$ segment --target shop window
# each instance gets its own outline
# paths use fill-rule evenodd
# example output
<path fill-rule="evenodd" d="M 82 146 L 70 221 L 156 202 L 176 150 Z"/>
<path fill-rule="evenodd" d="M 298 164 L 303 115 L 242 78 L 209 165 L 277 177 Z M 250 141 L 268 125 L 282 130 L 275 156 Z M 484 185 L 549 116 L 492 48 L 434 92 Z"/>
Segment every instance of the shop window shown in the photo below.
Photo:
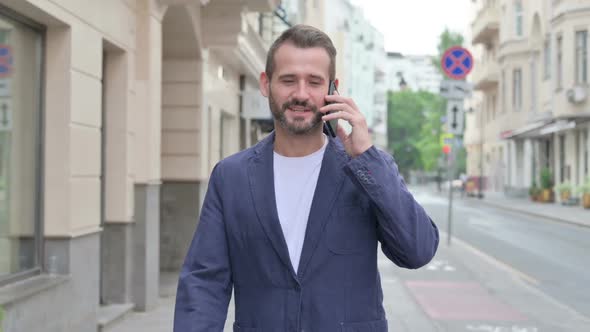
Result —
<path fill-rule="evenodd" d="M 40 101 L 42 38 L 40 30 L 9 14 L 4 14 L 0 7 L 0 284 L 17 277 L 40 272 L 41 263 L 40 256 L 41 239 L 39 170 L 40 166 Z"/>

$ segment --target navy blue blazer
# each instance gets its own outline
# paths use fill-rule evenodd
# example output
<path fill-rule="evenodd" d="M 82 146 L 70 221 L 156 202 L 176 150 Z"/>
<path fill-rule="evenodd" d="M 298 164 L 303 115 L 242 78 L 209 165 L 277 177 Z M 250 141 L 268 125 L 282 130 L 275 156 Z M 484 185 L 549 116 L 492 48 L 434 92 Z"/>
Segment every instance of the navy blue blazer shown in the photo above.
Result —
<path fill-rule="evenodd" d="M 253 147 L 226 158 L 216 165 L 211 175 L 199 222 L 179 277 L 174 320 L 174 332 L 202 332 L 223 331 L 233 286 L 235 298 L 235 320 L 232 330 L 243 332 L 329 332 L 333 331 L 364 332 L 387 332 L 387 321 L 382 302 L 383 296 L 377 264 L 378 241 L 385 255 L 399 267 L 418 268 L 428 263 L 436 252 L 439 240 L 437 227 L 407 189 L 391 156 L 373 147 L 353 160 L 347 155 L 339 139 L 331 138 L 326 149 L 310 212 L 298 270 L 294 271 L 278 217 L 275 200 L 273 173 L 273 132 L 268 137 Z"/>

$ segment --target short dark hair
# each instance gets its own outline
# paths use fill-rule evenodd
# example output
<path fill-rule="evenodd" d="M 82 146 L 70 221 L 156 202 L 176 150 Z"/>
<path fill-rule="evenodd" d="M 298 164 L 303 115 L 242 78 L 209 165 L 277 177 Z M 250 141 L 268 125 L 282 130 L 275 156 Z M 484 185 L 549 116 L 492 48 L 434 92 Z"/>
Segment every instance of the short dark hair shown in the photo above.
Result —
<path fill-rule="evenodd" d="M 327 34 L 316 28 L 308 25 L 298 24 L 286 30 L 273 42 L 267 54 L 265 73 L 271 80 L 275 67 L 274 56 L 279 47 L 288 42 L 299 48 L 307 48 L 320 47 L 326 50 L 330 58 L 329 77 L 330 81 L 335 79 L 336 56 L 337 52 L 331 40 Z"/>

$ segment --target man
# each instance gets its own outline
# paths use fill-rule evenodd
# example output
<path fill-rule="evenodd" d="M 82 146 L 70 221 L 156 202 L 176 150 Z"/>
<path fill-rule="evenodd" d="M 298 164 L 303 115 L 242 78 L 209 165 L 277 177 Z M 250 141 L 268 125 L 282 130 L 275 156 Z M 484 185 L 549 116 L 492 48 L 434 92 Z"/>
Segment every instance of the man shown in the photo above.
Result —
<path fill-rule="evenodd" d="M 232 330 L 251 332 L 316 331 L 321 332 L 342 331 L 387 332 L 387 323 L 382 303 L 383 297 L 377 265 L 377 242 L 387 257 L 400 267 L 417 268 L 429 262 L 436 252 L 438 241 L 438 229 L 408 191 L 391 156 L 373 147 L 364 117 L 351 99 L 338 95 L 327 95 L 329 82 L 335 79 L 335 48 L 327 35 L 313 27 L 297 25 L 284 32 L 269 50 L 265 71 L 260 78 L 260 91 L 268 97 L 275 124 L 275 131 L 257 145 L 221 161 L 212 172 L 199 223 L 180 275 L 176 302 L 174 331 L 223 331 L 233 286 L 235 297 L 235 320 Z M 338 126 L 338 138 L 327 137 L 323 132 L 323 122 L 333 119 L 347 122 L 353 127 L 350 134 Z"/>

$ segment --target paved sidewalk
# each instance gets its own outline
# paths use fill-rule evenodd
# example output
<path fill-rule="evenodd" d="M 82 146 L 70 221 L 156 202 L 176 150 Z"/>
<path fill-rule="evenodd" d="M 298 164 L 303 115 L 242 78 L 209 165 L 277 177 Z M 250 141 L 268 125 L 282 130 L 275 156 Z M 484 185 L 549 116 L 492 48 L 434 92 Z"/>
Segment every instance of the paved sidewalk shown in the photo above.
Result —
<path fill-rule="evenodd" d="M 466 198 L 467 202 L 474 204 L 485 204 L 499 208 L 527 214 L 533 216 L 567 223 L 586 227 L 590 227 L 590 209 L 585 209 L 580 206 L 565 206 L 558 203 L 546 203 L 534 202 L 526 198 L 519 198 L 507 197 L 502 193 L 486 192 L 483 199 L 473 198 Z M 461 196 L 457 192 L 454 197 Z"/>
<path fill-rule="evenodd" d="M 383 256 L 380 257 L 379 264 L 384 294 L 384 305 L 389 322 L 389 331 L 404 332 L 415 332 L 510 331 L 529 332 L 590 331 L 590 320 L 562 305 L 538 290 L 521 274 L 493 258 L 463 242 L 455 238 L 452 247 L 447 246 L 442 240 L 436 256 L 431 263 L 419 270 L 407 270 L 398 268 Z M 172 274 L 162 275 L 161 299 L 158 308 L 146 313 L 132 313 L 123 321 L 107 331 L 112 332 L 161 332 L 172 331 L 172 326 L 176 277 Z M 234 318 L 232 301 L 224 332 L 230 331 Z M 446 234 L 442 233 L 440 238 L 445 240 Z"/>
<path fill-rule="evenodd" d="M 389 331 L 404 332 L 441 332 L 509 331 L 530 332 L 590 331 L 590 319 L 561 304 L 537 289 L 534 280 L 455 237 L 451 247 L 446 245 L 446 234 L 442 233 L 437 256 L 426 266 L 417 270 L 400 269 L 384 257 L 380 256 L 379 265 L 384 295 L 384 305 L 389 322 Z M 161 278 L 161 298 L 158 308 L 146 313 L 132 313 L 108 332 L 161 332 L 172 331 L 176 274 L 163 274 Z M 505 198 L 500 195 L 489 194 L 482 200 L 464 197 L 463 202 L 471 205 L 486 204 L 550 219 L 586 226 L 590 223 L 590 212 L 578 207 L 568 207 L 530 202 L 523 199 Z M 234 318 L 232 300 L 224 332 L 230 331 Z"/>

